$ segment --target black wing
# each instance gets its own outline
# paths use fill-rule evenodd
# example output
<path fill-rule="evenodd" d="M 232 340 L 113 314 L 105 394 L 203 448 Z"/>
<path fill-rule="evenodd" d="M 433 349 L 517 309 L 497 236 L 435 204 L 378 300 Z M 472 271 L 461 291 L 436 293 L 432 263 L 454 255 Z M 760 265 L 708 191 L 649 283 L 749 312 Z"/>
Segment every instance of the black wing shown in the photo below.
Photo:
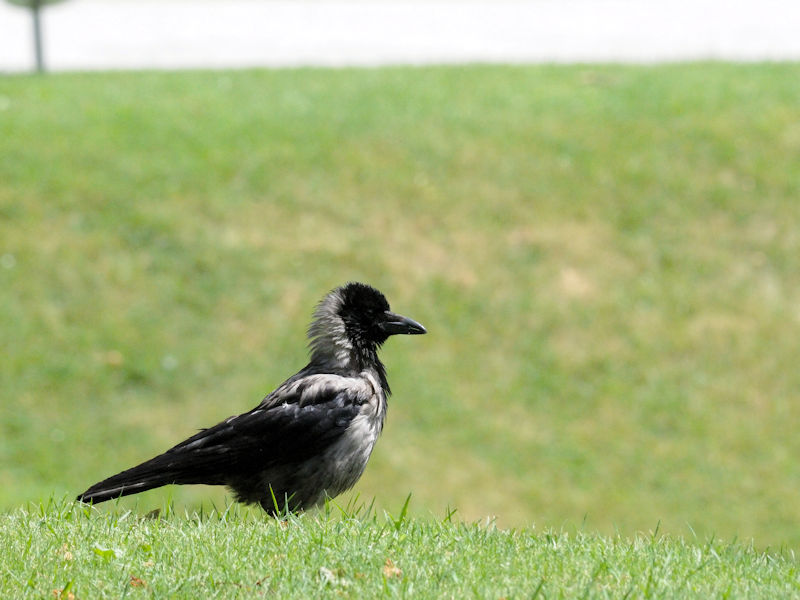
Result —
<path fill-rule="evenodd" d="M 371 396 L 373 390 L 363 379 L 333 375 L 309 375 L 291 379 L 271 394 L 256 408 L 246 413 L 232 417 L 210 428 L 202 430 L 159 456 L 98 483 L 79 496 L 78 500 L 98 502 L 170 484 L 202 484 L 221 485 L 277 465 L 301 462 L 318 454 L 340 437 Z"/>
<path fill-rule="evenodd" d="M 358 379 L 327 375 L 318 375 L 299 379 L 278 389 L 256 408 L 246 413 L 228 419 L 211 428 L 203 430 L 169 450 L 163 456 L 189 454 L 207 466 L 220 465 L 227 466 L 226 473 L 245 473 L 278 464 L 301 462 L 318 454 L 342 435 L 365 402 L 369 400 L 364 382 Z"/>

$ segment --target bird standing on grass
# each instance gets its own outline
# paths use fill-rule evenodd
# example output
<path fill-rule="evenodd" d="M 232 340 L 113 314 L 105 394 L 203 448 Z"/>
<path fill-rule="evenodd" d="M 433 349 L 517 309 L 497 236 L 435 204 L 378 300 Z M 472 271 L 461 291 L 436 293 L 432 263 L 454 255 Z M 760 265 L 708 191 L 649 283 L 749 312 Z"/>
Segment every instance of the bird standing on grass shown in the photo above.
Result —
<path fill-rule="evenodd" d="M 362 474 L 383 426 L 390 391 L 384 366 L 378 357 L 378 348 L 393 334 L 425 334 L 425 328 L 414 320 L 391 312 L 384 295 L 371 286 L 353 282 L 333 290 L 319 303 L 308 331 L 311 355 L 309 364 L 282 384 L 251 411 L 231 417 L 212 427 L 201 431 L 162 454 L 91 486 L 76 498 L 82 502 L 97 503 L 170 484 L 228 485 L 241 503 L 259 503 L 271 516 L 285 509 L 300 510 L 318 505 L 352 487 Z"/>

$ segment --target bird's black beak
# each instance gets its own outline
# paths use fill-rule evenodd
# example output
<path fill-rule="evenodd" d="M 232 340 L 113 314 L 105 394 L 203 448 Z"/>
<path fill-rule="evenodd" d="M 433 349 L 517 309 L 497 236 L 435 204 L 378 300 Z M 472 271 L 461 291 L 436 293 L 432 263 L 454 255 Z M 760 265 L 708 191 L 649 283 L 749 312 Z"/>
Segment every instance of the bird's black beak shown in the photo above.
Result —
<path fill-rule="evenodd" d="M 401 334 L 426 334 L 426 329 L 421 324 L 407 317 L 387 311 L 384 314 L 384 319 L 378 325 L 381 330 L 388 335 Z"/>

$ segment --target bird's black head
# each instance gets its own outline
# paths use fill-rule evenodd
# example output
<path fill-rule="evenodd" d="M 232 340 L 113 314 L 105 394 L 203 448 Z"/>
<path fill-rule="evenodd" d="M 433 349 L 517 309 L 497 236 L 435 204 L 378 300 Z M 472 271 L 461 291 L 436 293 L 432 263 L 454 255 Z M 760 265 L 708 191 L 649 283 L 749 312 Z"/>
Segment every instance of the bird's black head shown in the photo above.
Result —
<path fill-rule="evenodd" d="M 316 310 L 309 331 L 313 361 L 362 368 L 365 363 L 378 362 L 377 349 L 392 334 L 423 334 L 427 332 L 422 325 L 411 319 L 391 312 L 387 300 L 380 291 L 364 283 L 351 282 L 332 291 L 321 301 Z"/>
<path fill-rule="evenodd" d="M 363 283 L 353 282 L 340 288 L 342 302 L 339 313 L 344 323 L 348 335 L 351 339 L 360 338 L 367 342 L 371 342 L 380 345 L 392 334 L 423 334 L 427 332 L 422 325 L 411 319 L 391 312 L 390 307 L 384 295 L 376 289 Z"/>

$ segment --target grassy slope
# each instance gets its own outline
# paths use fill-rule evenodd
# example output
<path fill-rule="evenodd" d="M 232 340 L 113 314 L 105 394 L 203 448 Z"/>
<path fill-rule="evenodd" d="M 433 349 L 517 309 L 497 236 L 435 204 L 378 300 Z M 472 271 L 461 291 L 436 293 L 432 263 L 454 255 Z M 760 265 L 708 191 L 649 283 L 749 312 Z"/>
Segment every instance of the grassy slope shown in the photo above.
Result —
<path fill-rule="evenodd" d="M 691 543 L 657 534 L 627 539 L 579 533 L 498 530 L 492 525 L 465 524 L 445 519 L 403 519 L 401 515 L 377 517 L 362 510 L 346 517 L 333 507 L 330 515 L 304 516 L 282 523 L 236 509 L 223 513 L 146 518 L 121 510 L 101 514 L 56 502 L 41 508 L 20 509 L 0 517 L 0 533 L 4 542 L 0 555 L 0 595 L 13 598 L 54 596 L 83 598 L 158 597 L 246 597 L 315 598 L 319 597 L 520 598 L 604 598 L 715 597 L 782 598 L 800 595 L 800 577 L 794 557 L 764 554 L 748 546 L 713 541 Z"/>
<path fill-rule="evenodd" d="M 413 492 L 417 509 L 438 512 L 448 503 L 469 519 L 496 513 L 500 525 L 551 527 L 586 522 L 587 529 L 628 534 L 661 526 L 666 532 L 754 537 L 758 546 L 800 543 L 799 464 L 800 246 L 800 65 L 708 65 L 647 67 L 503 67 L 58 75 L 0 78 L 0 506 L 13 507 L 27 500 L 74 492 L 177 441 L 197 428 L 249 407 L 304 362 L 303 333 L 311 309 L 324 291 L 348 279 L 366 279 L 384 290 L 395 308 L 427 324 L 429 337 L 392 340 L 385 349 L 394 395 L 384 435 L 358 490 L 384 507 Z M 197 502 L 208 489 L 168 491 L 180 502 Z M 151 492 L 137 506 L 160 505 L 165 493 Z"/>

